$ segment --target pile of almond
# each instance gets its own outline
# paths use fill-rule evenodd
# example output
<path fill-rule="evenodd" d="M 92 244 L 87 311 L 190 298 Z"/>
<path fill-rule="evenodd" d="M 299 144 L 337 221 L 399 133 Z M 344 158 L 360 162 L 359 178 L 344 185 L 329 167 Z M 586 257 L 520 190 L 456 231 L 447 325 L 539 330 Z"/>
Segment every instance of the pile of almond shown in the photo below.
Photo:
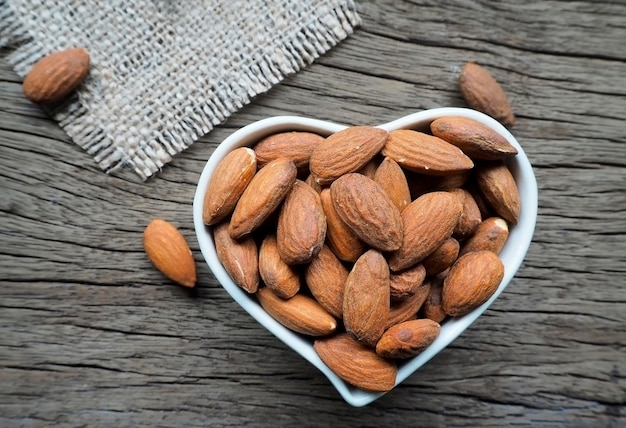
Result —
<path fill-rule="evenodd" d="M 518 223 L 520 201 L 516 183 L 504 160 L 518 153 L 506 138 L 483 124 L 464 117 L 443 117 L 432 122 L 428 131 L 405 129 L 390 131 L 368 126 L 353 126 L 326 137 L 302 131 L 276 133 L 257 142 L 254 146 L 235 149 L 219 163 L 208 186 L 203 205 L 204 223 L 212 227 L 217 256 L 235 283 L 256 297 L 266 312 L 289 329 L 312 338 L 315 351 L 332 371 L 350 384 L 371 391 L 388 391 L 395 383 L 398 361 L 418 355 L 435 340 L 446 317 L 463 316 L 487 301 L 503 279 L 504 267 L 498 255 L 508 236 L 509 226 Z"/>

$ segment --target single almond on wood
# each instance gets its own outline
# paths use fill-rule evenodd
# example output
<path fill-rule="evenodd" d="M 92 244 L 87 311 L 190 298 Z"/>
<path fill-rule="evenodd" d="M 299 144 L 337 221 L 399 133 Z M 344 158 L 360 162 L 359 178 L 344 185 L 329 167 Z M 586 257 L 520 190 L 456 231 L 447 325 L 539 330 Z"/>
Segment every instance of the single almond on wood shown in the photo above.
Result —
<path fill-rule="evenodd" d="M 321 249 L 325 239 L 327 226 L 326 219 L 319 195 L 315 190 L 302 181 L 296 180 L 284 201 L 279 215 L 276 235 L 278 248 L 281 257 L 288 265 L 308 263 Z"/>
<path fill-rule="evenodd" d="M 391 390 L 395 384 L 397 373 L 397 366 L 394 361 L 378 356 L 373 349 L 367 347 L 346 334 L 338 334 L 332 337 L 316 340 L 313 346 L 322 361 L 338 376 L 353 386 L 375 392 L 383 392 Z"/>
<path fill-rule="evenodd" d="M 324 188 L 320 193 L 320 197 L 327 221 L 327 238 L 328 244 L 331 249 L 340 260 L 353 262 L 368 249 L 366 245 L 358 236 L 339 216 L 334 206 L 329 188 Z"/>
<path fill-rule="evenodd" d="M 389 137 L 382 150 L 383 155 L 393 159 L 403 168 L 426 175 L 445 175 L 471 169 L 474 165 L 471 159 L 464 154 L 459 148 L 435 136 L 412 130 L 402 129 L 391 131 Z"/>
<path fill-rule="evenodd" d="M 227 272 L 235 283 L 249 293 L 253 293 L 257 291 L 259 284 L 258 250 L 255 240 L 250 236 L 237 240 L 233 239 L 230 235 L 228 222 L 225 221 L 215 226 L 213 230 L 213 235 L 217 256 Z"/>
<path fill-rule="evenodd" d="M 454 227 L 453 236 L 460 239 L 464 239 L 471 235 L 480 223 L 482 219 L 482 215 L 479 207 L 471 193 L 464 189 L 459 188 L 450 192 L 457 196 L 462 206 L 462 211 L 456 226 Z"/>
<path fill-rule="evenodd" d="M 389 196 L 394 205 L 395 205 L 401 213 L 411 201 L 411 196 L 409 186 L 405 175 L 398 163 L 386 156 L 376 170 L 373 178 L 385 191 Z"/>
<path fill-rule="evenodd" d="M 503 161 L 495 161 L 479 166 L 476 170 L 476 181 L 481 193 L 489 205 L 498 215 L 514 225 L 518 222 L 520 213 L 521 205 L 519 192 L 514 178 L 507 166 Z"/>
<path fill-rule="evenodd" d="M 345 174 L 358 171 L 370 161 L 380 151 L 387 140 L 389 134 L 386 130 L 368 126 L 353 126 L 332 134 L 321 144 L 315 148 L 310 157 L 310 170 L 320 184 L 326 185 Z"/>
<path fill-rule="evenodd" d="M 348 276 L 344 290 L 343 311 L 343 319 L 346 330 L 363 343 L 369 346 L 374 346 L 385 330 L 390 304 L 389 268 L 382 254 L 376 250 L 368 250 L 355 263 Z"/>
<path fill-rule="evenodd" d="M 376 345 L 376 353 L 384 358 L 395 358 L 404 359 L 416 356 L 429 346 L 438 337 L 440 330 L 440 325 L 436 322 L 429 319 L 418 319 L 414 320 L 406 321 L 391 327 L 385 332 Z"/>
<path fill-rule="evenodd" d="M 257 143 L 254 148 L 260 168 L 274 160 L 280 158 L 287 158 L 292 160 L 300 173 L 304 173 L 308 171 L 309 159 L 313 150 L 323 142 L 325 138 L 312 132 L 296 131 L 290 132 L 283 132 L 267 136 Z"/>
<path fill-rule="evenodd" d="M 383 251 L 397 250 L 402 245 L 402 221 L 401 214 L 382 187 L 374 181 L 359 173 L 350 173 L 342 176 L 332 183 L 330 190 L 334 208 L 339 216 L 353 231 L 360 239 L 374 248 Z"/>
<path fill-rule="evenodd" d="M 430 126 L 431 132 L 436 136 L 458 147 L 468 156 L 473 159 L 488 160 L 495 160 L 513 156 L 518 153 L 517 149 L 503 136 L 491 128 L 473 119 L 462 117 L 449 116 L 437 119 L 432 122 Z"/>
<path fill-rule="evenodd" d="M 427 276 L 435 275 L 449 268 L 456 260 L 459 254 L 460 244 L 456 239 L 451 237 L 446 240 L 422 261 L 422 264 L 425 269 L 425 272 Z"/>
<path fill-rule="evenodd" d="M 414 294 L 406 297 L 406 298 L 398 302 L 392 302 L 389 313 L 385 329 L 387 329 L 399 323 L 416 318 L 418 312 L 424 303 L 429 294 L 431 280 L 427 277 L 422 284 L 414 290 Z"/>
<path fill-rule="evenodd" d="M 491 217 L 481 222 L 472 235 L 464 242 L 459 254 L 462 255 L 474 251 L 481 251 L 485 250 L 494 252 L 495 254 L 499 254 L 505 243 L 508 237 L 509 233 L 508 225 L 504 219 L 497 217 Z"/>
<path fill-rule="evenodd" d="M 416 291 L 422 284 L 426 276 L 426 270 L 422 264 L 419 264 L 411 268 L 395 274 L 390 274 L 390 293 L 391 301 L 394 302 L 400 301 L 414 294 Z"/>
<path fill-rule="evenodd" d="M 238 239 L 248 235 L 262 224 L 276 209 L 288 194 L 296 179 L 297 173 L 296 167 L 292 160 L 284 158 L 279 158 L 269 163 L 257 172 L 244 191 L 235 208 L 230 221 L 229 231 L 233 239 Z"/>
<path fill-rule="evenodd" d="M 265 285 L 281 298 L 287 299 L 294 296 L 300 290 L 300 276 L 298 271 L 293 267 L 285 263 L 281 257 L 278 250 L 276 236 L 273 234 L 267 234 L 262 242 L 259 251 L 259 274 Z"/>
<path fill-rule="evenodd" d="M 219 222 L 232 213 L 239 199 L 257 171 L 257 166 L 256 155 L 252 149 L 245 147 L 241 147 L 230 152 L 220 161 L 215 170 L 209 183 L 204 197 L 203 208 L 203 220 L 206 225 L 212 225 Z"/>
<path fill-rule="evenodd" d="M 171 280 L 185 287 L 194 287 L 196 282 L 196 270 L 194 258 L 187 242 L 184 237 L 174 225 L 165 220 L 156 218 L 152 220 L 145 229 L 143 235 L 143 243 L 146 254 L 155 267 Z"/>
<path fill-rule="evenodd" d="M 478 65 L 474 62 L 467 62 L 461 71 L 458 81 L 460 91 L 463 97 L 469 106 L 490 116 L 507 126 L 513 126 L 515 122 L 515 117 L 508 98 L 502 87 L 487 69 Z"/>
<path fill-rule="evenodd" d="M 279 297 L 267 287 L 263 287 L 258 290 L 256 294 L 260 304 L 267 313 L 283 325 L 289 329 L 302 334 L 310 336 L 324 336 L 333 333 L 337 327 L 337 323 L 334 317 L 327 312 L 313 299 L 301 294 L 297 294 L 288 299 L 283 299 Z"/>
<path fill-rule="evenodd" d="M 443 308 L 446 314 L 456 317 L 465 315 L 486 302 L 496 291 L 504 275 L 504 265 L 497 255 L 490 251 L 477 251 L 468 253 L 460 257 L 453 265 L 444 281 L 442 293 Z"/>
<path fill-rule="evenodd" d="M 457 197 L 448 192 L 431 192 L 425 194 L 412 202 L 402 213 L 402 222 L 404 226 L 404 236 L 401 247 L 396 251 L 391 252 L 388 258 L 389 265 L 392 271 L 397 272 L 408 268 L 420 262 L 450 237 L 459 218 L 462 208 Z"/>
<path fill-rule="evenodd" d="M 32 68 L 24 79 L 22 88 L 25 96 L 33 102 L 43 104 L 54 104 L 62 101 L 73 91 L 82 84 L 89 71 L 90 59 L 88 52 L 82 48 L 72 48 L 52 53 L 39 60 Z"/>
<path fill-rule="evenodd" d="M 328 246 L 324 245 L 321 250 L 311 261 L 307 266 L 305 270 L 305 281 L 311 293 L 324 309 L 337 318 L 343 318 L 343 307 L 344 291 L 348 277 L 349 271 L 330 249 Z"/>

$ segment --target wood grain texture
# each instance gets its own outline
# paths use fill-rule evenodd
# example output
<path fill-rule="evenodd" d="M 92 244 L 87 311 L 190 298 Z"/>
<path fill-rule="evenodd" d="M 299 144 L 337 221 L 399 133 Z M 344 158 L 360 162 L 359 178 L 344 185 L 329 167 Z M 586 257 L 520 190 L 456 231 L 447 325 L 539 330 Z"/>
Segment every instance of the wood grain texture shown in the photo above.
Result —
<path fill-rule="evenodd" d="M 180 155 L 153 179 L 141 184 L 129 170 L 110 177 L 101 172 L 89 155 L 73 144 L 56 123 L 22 96 L 20 82 L 0 51 L 0 427 L 71 426 L 311 426 L 563 426 L 626 427 L 626 66 L 626 3 L 622 1 L 418 1 L 358 1 L 364 24 L 356 33 L 313 64 L 261 96 Z M 240 310 L 219 285 L 201 258 L 192 223 L 192 201 L 198 176 L 216 145 L 237 128 L 270 115 L 296 114 L 349 124 L 375 125 L 424 108 L 464 105 L 455 83 L 461 66 L 470 59 L 490 69 L 508 92 L 518 120 L 513 130 L 534 166 L 540 194 L 538 225 L 527 258 L 509 288 L 484 315 L 452 345 L 389 394 L 364 409 L 346 405 L 324 377 Z M 163 217 L 177 225 L 190 243 L 197 262 L 199 286 L 191 293 L 168 282 L 148 261 L 142 249 L 142 231 L 152 217 Z"/>

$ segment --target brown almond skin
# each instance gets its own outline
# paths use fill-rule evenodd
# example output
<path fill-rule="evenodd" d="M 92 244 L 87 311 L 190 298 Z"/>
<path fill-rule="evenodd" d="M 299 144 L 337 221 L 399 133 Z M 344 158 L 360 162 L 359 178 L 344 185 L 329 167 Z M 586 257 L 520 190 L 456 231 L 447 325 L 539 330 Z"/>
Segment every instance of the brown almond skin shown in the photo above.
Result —
<path fill-rule="evenodd" d="M 249 293 L 255 293 L 259 285 L 259 278 L 258 253 L 257 244 L 251 236 L 248 236 L 239 240 L 234 240 L 230 235 L 228 222 L 225 221 L 215 226 L 213 230 L 213 235 L 218 258 L 235 283 Z"/>
<path fill-rule="evenodd" d="M 321 193 L 322 189 L 323 189 L 321 185 L 315 181 L 314 175 L 310 174 L 305 178 L 305 183 L 312 187 L 318 194 Z"/>
<path fill-rule="evenodd" d="M 449 272 L 449 269 L 430 278 L 430 286 L 428 294 L 420 310 L 421 317 L 430 319 L 440 324 L 445 320 L 447 316 L 443 308 L 442 295 L 443 283 Z"/>
<path fill-rule="evenodd" d="M 282 299 L 267 287 L 263 287 L 258 290 L 256 294 L 260 304 L 267 313 L 283 325 L 289 329 L 302 334 L 315 337 L 324 336 L 333 333 L 336 329 L 337 323 L 334 317 L 327 312 L 313 299 L 301 294 L 297 294 L 289 299 Z"/>
<path fill-rule="evenodd" d="M 416 291 L 422 284 L 426 276 L 426 270 L 422 264 L 419 264 L 411 268 L 396 274 L 390 274 L 390 296 L 392 302 L 398 302 L 416 293 Z"/>
<path fill-rule="evenodd" d="M 447 239 L 421 262 L 424 267 L 426 275 L 429 276 L 435 275 L 449 268 L 455 261 L 459 255 L 460 245 L 458 241 L 452 237 Z"/>
<path fill-rule="evenodd" d="M 494 118 L 506 126 L 513 126 L 515 122 L 515 116 L 513 112 L 507 95 L 502 87 L 487 69 L 478 65 L 474 62 L 470 61 L 465 64 L 459 76 L 458 83 L 461 94 L 469 106 Z"/>
<path fill-rule="evenodd" d="M 266 286 L 281 298 L 286 299 L 294 296 L 300 289 L 300 276 L 297 270 L 283 261 L 279 253 L 275 234 L 267 234 L 262 242 L 259 251 L 259 270 L 260 276 Z"/>
<path fill-rule="evenodd" d="M 404 359 L 416 356 L 429 346 L 438 337 L 440 330 L 440 325 L 436 322 L 429 319 L 417 319 L 404 322 L 391 327 L 385 332 L 376 345 L 376 353 L 383 358 L 393 358 Z"/>
<path fill-rule="evenodd" d="M 462 255 L 474 251 L 481 251 L 485 250 L 494 252 L 495 254 L 499 254 L 505 243 L 509 234 L 509 229 L 505 220 L 498 217 L 491 217 L 482 221 L 476 229 L 473 235 L 464 242 L 459 255 Z"/>
<path fill-rule="evenodd" d="M 383 251 L 391 251 L 400 248 L 402 241 L 402 232 L 403 228 L 401 214 L 382 187 L 374 181 L 359 173 L 350 173 L 342 176 L 332 183 L 330 190 L 334 208 L 339 216 L 361 240 L 376 249 Z"/>
<path fill-rule="evenodd" d="M 90 60 L 88 52 L 82 48 L 72 48 L 52 53 L 39 60 L 32 68 L 24 79 L 22 88 L 25 96 L 33 102 L 41 104 L 54 104 L 62 101 L 81 85 L 89 72 Z"/>
<path fill-rule="evenodd" d="M 300 131 L 293 131 L 289 132 L 283 132 L 267 136 L 257 143 L 254 147 L 258 162 L 260 168 L 268 163 L 279 158 L 287 158 L 292 160 L 300 173 L 308 172 L 309 161 L 311 154 L 315 148 L 325 141 L 325 138 L 315 133 Z"/>
<path fill-rule="evenodd" d="M 382 150 L 382 154 L 394 160 L 403 168 L 426 175 L 433 175 L 437 176 L 450 174 L 471 169 L 474 165 L 471 159 L 464 154 L 459 148 L 437 137 L 417 131 L 403 129 L 391 131 L 389 137 Z"/>
<path fill-rule="evenodd" d="M 262 225 L 265 220 L 274 212 L 290 191 L 297 178 L 297 168 L 291 159 L 279 158 L 269 163 L 257 172 L 248 185 L 237 203 L 231 218 L 229 231 L 233 239 L 239 239 L 248 235 Z"/>
<path fill-rule="evenodd" d="M 326 338 L 316 340 L 313 346 L 322 361 L 338 376 L 351 385 L 366 390 L 376 392 L 385 392 L 390 390 L 394 387 L 397 374 L 397 366 L 394 361 L 380 357 L 372 349 L 367 347 L 345 333 Z"/>
<path fill-rule="evenodd" d="M 357 260 L 348 276 L 344 290 L 343 311 L 343 320 L 347 332 L 351 334 L 358 340 L 368 346 L 373 347 L 384 332 L 390 307 L 389 269 L 386 261 L 381 253 L 376 250 L 369 250 Z"/>
<path fill-rule="evenodd" d="M 459 239 L 465 239 L 473 233 L 482 220 L 482 215 L 479 207 L 471 193 L 464 189 L 456 189 L 450 192 L 457 196 L 462 205 L 462 211 L 456 226 L 454 227 L 453 236 Z"/>
<path fill-rule="evenodd" d="M 368 162 L 365 166 L 361 168 L 358 172 L 368 177 L 369 178 L 374 179 L 377 170 L 381 162 L 381 161 L 378 156 L 376 156 Z"/>
<path fill-rule="evenodd" d="M 515 156 L 518 152 L 516 148 L 503 136 L 491 128 L 475 120 L 469 118 L 449 116 L 437 119 L 431 123 L 430 127 L 432 134 L 458 147 L 468 156 L 473 159 L 486 160 L 495 160 Z"/>
<path fill-rule="evenodd" d="M 290 265 L 307 263 L 320 251 L 325 240 L 327 225 L 319 194 L 303 181 L 297 180 L 283 202 L 278 220 L 277 233 L 276 231 L 278 251 L 284 262 Z"/>
<path fill-rule="evenodd" d="M 387 329 L 396 324 L 416 318 L 418 312 L 424 303 L 429 294 L 429 291 L 431 287 L 431 280 L 427 277 L 422 284 L 414 290 L 414 294 L 409 296 L 398 302 L 393 302 L 391 305 L 386 325 L 386 329 Z"/>
<path fill-rule="evenodd" d="M 216 167 L 208 186 L 204 197 L 203 208 L 203 220 L 206 225 L 212 225 L 217 223 L 226 218 L 234 209 L 239 199 L 257 171 L 257 166 L 256 155 L 252 149 L 246 147 L 242 147 L 234 150 L 227 154 Z"/>
<path fill-rule="evenodd" d="M 402 213 L 402 221 L 404 225 L 404 235 L 402 246 L 396 251 L 391 252 L 388 257 L 389 265 L 392 271 L 397 272 L 408 268 L 420 262 L 450 237 L 460 216 L 462 207 L 457 197 L 448 192 L 430 192 L 413 201 Z"/>
<path fill-rule="evenodd" d="M 196 280 L 196 270 L 194 258 L 187 242 L 184 237 L 174 225 L 165 220 L 156 218 L 152 220 L 144 230 L 143 239 L 143 243 L 146 254 L 155 267 L 165 275 L 166 277 L 182 286 L 191 288 L 195 286 Z"/>
<path fill-rule="evenodd" d="M 343 308 L 344 290 L 348 277 L 349 271 L 330 249 L 328 246 L 324 245 L 321 250 L 311 261 L 307 266 L 304 273 L 305 281 L 311 293 L 321 306 L 335 317 L 339 318 L 343 318 Z"/>
<path fill-rule="evenodd" d="M 329 184 L 338 178 L 345 174 L 358 171 L 380 152 L 389 135 L 387 131 L 382 129 L 368 126 L 353 126 L 332 134 L 312 152 L 310 159 L 310 171 L 315 177 L 317 182 L 323 185 Z"/>
<path fill-rule="evenodd" d="M 320 197 L 327 221 L 327 238 L 328 244 L 331 249 L 340 260 L 352 262 L 356 261 L 368 248 L 366 245 L 346 223 L 340 218 L 334 206 L 329 188 L 324 188 L 320 193 Z"/>
<path fill-rule="evenodd" d="M 497 289 L 504 275 L 504 265 L 497 255 L 490 251 L 478 251 L 468 253 L 460 257 L 451 268 L 449 273 L 444 281 L 442 293 L 442 300 L 443 308 L 446 314 L 455 317 L 459 317 L 467 314 L 487 301 Z"/>
<path fill-rule="evenodd" d="M 514 178 L 510 171 L 504 162 L 500 161 L 496 161 L 481 165 L 476 170 L 476 181 L 481 193 L 489 205 L 498 215 L 514 225 L 518 222 L 520 213 L 521 205 L 519 192 Z"/>
<path fill-rule="evenodd" d="M 376 170 L 373 178 L 385 191 L 389 196 L 394 205 L 395 205 L 401 213 L 411 201 L 411 196 L 409 186 L 405 175 L 398 163 L 386 156 Z"/>

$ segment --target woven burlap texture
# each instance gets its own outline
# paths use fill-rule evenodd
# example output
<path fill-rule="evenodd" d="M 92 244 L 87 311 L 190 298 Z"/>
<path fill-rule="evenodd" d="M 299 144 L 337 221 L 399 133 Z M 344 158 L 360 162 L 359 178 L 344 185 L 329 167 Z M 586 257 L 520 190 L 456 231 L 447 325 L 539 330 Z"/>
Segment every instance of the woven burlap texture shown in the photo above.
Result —
<path fill-rule="evenodd" d="M 86 81 L 67 103 L 49 112 L 72 139 L 92 156 L 103 170 L 110 172 L 122 167 L 131 167 L 144 180 L 158 171 L 177 154 L 249 102 L 255 95 L 265 92 L 287 76 L 303 68 L 350 34 L 360 21 L 353 0 L 236 0 L 119 0 L 95 2 L 87 0 L 0 0 L 0 46 L 16 47 L 6 58 L 18 74 L 24 77 L 36 61 L 46 54 L 69 47 L 80 46 L 90 51 L 91 67 Z"/>

